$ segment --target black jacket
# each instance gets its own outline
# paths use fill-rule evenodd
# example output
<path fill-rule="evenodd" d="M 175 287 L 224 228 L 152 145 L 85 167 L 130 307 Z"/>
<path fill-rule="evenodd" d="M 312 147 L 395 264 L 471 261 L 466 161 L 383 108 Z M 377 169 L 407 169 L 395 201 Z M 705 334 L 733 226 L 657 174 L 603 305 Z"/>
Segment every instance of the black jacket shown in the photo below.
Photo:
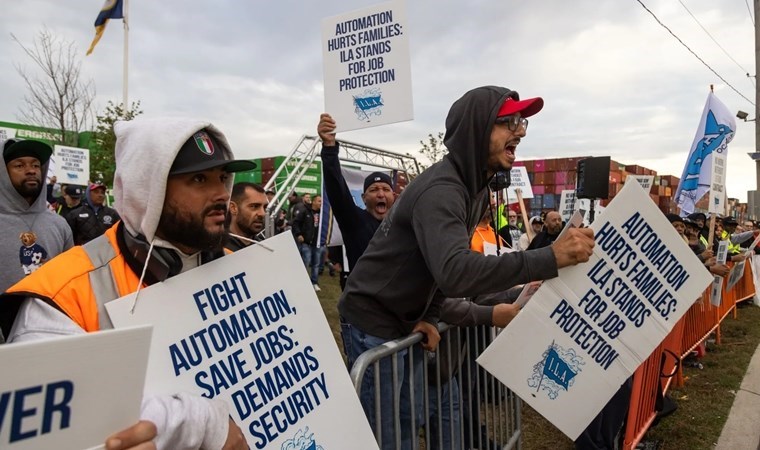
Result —
<path fill-rule="evenodd" d="M 292 232 L 297 241 L 298 236 L 303 236 L 303 243 L 314 246 L 317 245 L 317 228 L 314 222 L 315 220 L 315 212 L 307 205 L 304 207 L 300 208 L 296 206 L 293 211 Z"/>
<path fill-rule="evenodd" d="M 101 235 L 121 218 L 116 210 L 105 205 L 99 208 L 97 212 L 88 202 L 83 201 L 81 205 L 68 213 L 66 219 L 72 230 L 75 245 L 82 245 Z"/>

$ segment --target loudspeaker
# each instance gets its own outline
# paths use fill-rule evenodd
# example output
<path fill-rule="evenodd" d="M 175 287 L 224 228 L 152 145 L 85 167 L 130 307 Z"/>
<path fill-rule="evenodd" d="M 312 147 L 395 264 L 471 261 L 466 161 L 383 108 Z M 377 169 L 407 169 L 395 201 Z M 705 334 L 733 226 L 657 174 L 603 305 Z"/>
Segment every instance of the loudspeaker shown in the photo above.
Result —
<path fill-rule="evenodd" d="M 596 157 L 588 158 L 578 161 L 577 168 L 577 190 L 576 192 L 577 198 L 598 199 L 607 199 L 609 190 L 610 157 Z"/>

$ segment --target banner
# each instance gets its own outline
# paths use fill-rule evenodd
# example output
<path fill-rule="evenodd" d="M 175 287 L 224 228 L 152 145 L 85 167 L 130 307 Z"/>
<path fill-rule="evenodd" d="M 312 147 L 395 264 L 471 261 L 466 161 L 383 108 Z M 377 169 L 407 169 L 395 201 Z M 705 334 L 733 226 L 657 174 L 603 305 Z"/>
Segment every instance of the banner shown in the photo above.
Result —
<path fill-rule="evenodd" d="M 89 185 L 90 177 L 89 150 L 80 148 L 55 145 L 54 152 L 56 164 L 55 173 L 58 178 L 58 182 L 64 184 L 71 184 L 85 186 Z"/>
<path fill-rule="evenodd" d="M 727 211 L 725 178 L 726 172 L 726 155 L 715 151 L 712 155 L 713 162 L 712 167 L 708 206 L 708 212 L 721 215 L 726 215 Z"/>
<path fill-rule="evenodd" d="M 243 432 L 251 449 L 324 448 L 378 449 L 319 301 L 314 292 L 293 239 L 288 232 L 276 236 L 142 290 L 132 313 L 134 294 L 107 304 L 108 314 L 116 327 L 151 323 L 154 327 L 145 388 L 146 395 L 188 392 L 209 398 L 221 398 L 230 405 L 231 417 Z M 294 447 L 305 442 L 313 447 Z"/>
<path fill-rule="evenodd" d="M 736 126 L 734 116 L 728 109 L 711 91 L 705 105 L 702 116 L 674 197 L 678 206 L 681 210 L 681 215 L 684 216 L 694 212 L 696 202 L 700 199 L 710 190 L 713 173 L 713 156 L 717 154 L 726 156 L 728 145 L 734 137 Z"/>
<path fill-rule="evenodd" d="M 511 204 L 517 203 L 518 199 L 517 198 L 516 189 L 521 189 L 521 194 L 523 199 L 530 199 L 534 198 L 531 184 L 528 175 L 527 170 L 523 165 L 518 167 L 513 167 L 510 172 L 510 179 L 511 177 L 510 185 L 507 189 L 507 193 L 508 203 Z"/>
<path fill-rule="evenodd" d="M 107 437 L 138 423 L 151 336 L 151 327 L 138 327 L 28 342 L 0 345 L 0 360 L 3 364 L 0 379 L 0 448 L 7 450 L 70 449 L 79 450 L 102 446 Z"/>
<path fill-rule="evenodd" d="M 596 246 L 588 263 L 560 269 L 558 277 L 544 282 L 525 307 L 476 361 L 570 438 L 575 440 L 642 362 L 648 357 L 709 284 L 711 276 L 638 183 L 626 183 L 604 212 L 591 226 L 595 233 Z"/>
<path fill-rule="evenodd" d="M 322 23 L 322 37 L 325 107 L 335 120 L 340 132 L 409 120 L 413 120 L 413 112 L 409 42 L 409 28 L 406 13 L 406 6 L 404 0 L 395 0 L 367 8 L 324 19 Z"/>

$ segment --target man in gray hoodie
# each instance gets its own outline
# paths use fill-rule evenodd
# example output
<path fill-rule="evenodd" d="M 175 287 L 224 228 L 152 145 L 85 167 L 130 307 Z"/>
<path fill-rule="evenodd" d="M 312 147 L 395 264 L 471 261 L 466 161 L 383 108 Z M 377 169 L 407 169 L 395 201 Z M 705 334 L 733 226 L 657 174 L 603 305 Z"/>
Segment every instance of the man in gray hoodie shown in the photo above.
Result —
<path fill-rule="evenodd" d="M 3 232 L 0 242 L 0 262 L 3 268 L 0 272 L 0 294 L 24 277 L 38 269 L 43 263 L 73 246 L 72 233 L 64 219 L 46 208 L 46 192 L 44 182 L 47 174 L 52 148 L 41 141 L 9 139 L 2 143 L 3 157 L 7 170 L 0 170 L 0 228 Z M 15 316 L 15 308 L 0 305 L 0 325 L 12 321 Z M 2 330 L 0 332 L 0 343 L 3 342 Z"/>
<path fill-rule="evenodd" d="M 113 328 L 105 310 L 105 303 L 137 291 L 139 286 L 155 284 L 223 256 L 223 246 L 227 231 L 226 213 L 232 182 L 231 173 L 255 169 L 255 162 L 235 159 L 224 135 L 210 123 L 198 120 L 141 118 L 132 121 L 116 123 L 116 171 L 114 181 L 114 196 L 122 220 L 86 245 L 74 247 L 9 289 L 0 300 L 0 304 L 17 302 L 22 298 L 22 305 L 9 336 L 9 342 L 20 342 L 65 335 L 74 335 Z M 240 450 L 248 448 L 241 430 L 230 418 L 228 405 L 222 401 L 181 392 L 171 396 L 161 395 L 143 397 L 140 422 L 131 428 L 110 437 L 105 444 L 107 450 L 121 450 L 134 448 L 185 449 L 211 449 Z"/>
<path fill-rule="evenodd" d="M 593 232 L 589 229 L 572 229 L 550 247 L 528 252 L 509 253 L 501 256 L 487 256 L 470 251 L 470 238 L 488 203 L 489 182 L 497 172 L 510 170 L 515 159 L 515 149 L 527 132 L 527 117 L 538 112 L 544 104 L 541 97 L 520 101 L 517 92 L 502 87 L 488 86 L 471 90 L 453 104 L 447 117 L 444 143 L 449 152 L 443 159 L 426 170 L 408 186 L 383 221 L 349 278 L 338 306 L 342 321 L 342 333 L 351 366 L 361 352 L 418 331 L 424 335 L 423 348 L 434 351 L 440 338 L 437 327 L 442 302 L 445 297 L 467 297 L 503 291 L 514 285 L 556 277 L 558 268 L 589 260 L 593 246 Z M 392 400 L 402 394 L 386 385 L 381 385 L 382 444 L 392 444 L 393 424 Z M 374 430 L 374 378 L 371 368 L 364 378 L 360 396 L 365 411 Z M 405 380 L 405 354 L 399 351 L 397 369 L 398 380 Z M 389 380 L 393 374 L 389 363 L 380 365 L 381 380 Z M 408 438 L 415 432 L 402 427 L 402 440 L 406 449 Z M 402 403 L 401 420 L 408 420 Z"/>

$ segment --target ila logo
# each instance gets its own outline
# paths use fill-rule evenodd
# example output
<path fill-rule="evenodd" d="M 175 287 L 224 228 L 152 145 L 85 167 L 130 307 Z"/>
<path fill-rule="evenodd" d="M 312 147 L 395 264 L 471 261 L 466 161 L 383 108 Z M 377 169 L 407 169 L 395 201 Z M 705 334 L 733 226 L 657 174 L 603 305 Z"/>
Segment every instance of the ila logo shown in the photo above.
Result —
<path fill-rule="evenodd" d="M 550 399 L 555 400 L 559 394 L 560 390 L 568 390 L 574 384 L 575 378 L 581 371 L 581 366 L 586 365 L 581 357 L 577 355 L 574 349 L 565 349 L 553 341 L 542 354 L 542 360 L 537 363 L 533 368 L 533 375 L 526 381 L 531 388 L 536 388 L 536 392 L 544 390 Z"/>

